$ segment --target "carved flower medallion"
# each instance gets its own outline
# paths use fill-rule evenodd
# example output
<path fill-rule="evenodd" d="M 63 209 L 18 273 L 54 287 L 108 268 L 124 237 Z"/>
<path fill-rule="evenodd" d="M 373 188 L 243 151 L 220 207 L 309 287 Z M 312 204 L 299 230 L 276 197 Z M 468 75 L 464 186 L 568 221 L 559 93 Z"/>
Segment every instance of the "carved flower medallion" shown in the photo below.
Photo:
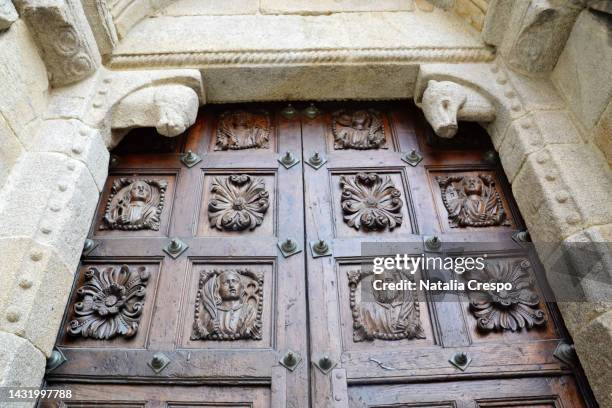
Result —
<path fill-rule="evenodd" d="M 127 264 L 117 267 L 111 266 L 101 270 L 95 267 L 89 268 L 85 273 L 85 283 L 77 289 L 78 301 L 74 305 L 74 319 L 70 321 L 67 330 L 70 335 L 105 340 L 111 339 L 117 336 L 130 337 L 134 336 L 138 329 L 140 317 L 144 306 L 144 300 L 149 274 L 145 267 L 130 268 Z"/>
<path fill-rule="evenodd" d="M 224 177 L 217 177 L 213 179 L 211 190 L 212 196 L 208 206 L 208 214 L 211 225 L 219 230 L 238 231 L 247 229 L 253 230 L 263 222 L 264 216 L 269 206 L 269 195 L 265 188 L 264 180 L 259 177 L 254 177 L 244 174 L 235 174 Z"/>
<path fill-rule="evenodd" d="M 383 230 L 387 228 L 391 231 L 402 223 L 403 217 L 401 210 L 403 204 L 400 191 L 394 186 L 390 176 L 381 176 L 375 173 L 361 173 L 354 176 L 341 176 L 340 183 L 342 188 L 341 205 L 343 210 L 345 223 L 358 230 L 362 228 L 366 230 Z"/>
<path fill-rule="evenodd" d="M 380 113 L 372 109 L 351 111 L 343 109 L 334 113 L 332 119 L 332 133 L 334 137 L 334 147 L 336 150 L 347 149 L 357 149 L 359 150 L 383 148 L 386 142 L 382 118 Z"/>
<path fill-rule="evenodd" d="M 498 291 L 494 290 L 470 291 L 470 309 L 477 320 L 477 327 L 483 331 L 501 331 L 506 330 L 515 331 L 545 325 L 546 321 L 546 314 L 539 308 L 540 302 L 540 297 L 536 291 L 530 263 L 526 259 L 521 260 L 504 260 L 489 262 L 481 272 L 476 270 L 470 273 L 470 278 L 475 279 L 480 282 L 499 283 L 508 283 L 512 284 L 512 289 Z"/>

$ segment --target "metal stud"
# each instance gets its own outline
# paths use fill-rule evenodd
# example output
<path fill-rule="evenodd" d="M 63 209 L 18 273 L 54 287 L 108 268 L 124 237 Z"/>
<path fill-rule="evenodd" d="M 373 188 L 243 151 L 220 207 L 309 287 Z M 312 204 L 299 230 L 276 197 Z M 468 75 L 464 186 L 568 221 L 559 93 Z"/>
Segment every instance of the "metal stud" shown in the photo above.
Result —
<path fill-rule="evenodd" d="M 522 231 L 520 231 L 516 233 L 512 236 L 512 239 L 516 242 L 520 244 L 527 243 L 531 242 L 531 238 L 529 232 L 526 230 Z"/>
<path fill-rule="evenodd" d="M 98 244 L 97 242 L 89 238 L 85 240 L 85 241 L 82 252 L 82 255 L 85 256 L 92 252 L 93 250 Z"/>
<path fill-rule="evenodd" d="M 50 357 L 47 359 L 46 364 L 46 371 L 48 372 L 52 371 L 56 369 L 67 361 L 68 361 L 64 354 L 59 349 L 55 348 L 54 348 L 52 352 Z"/>
<path fill-rule="evenodd" d="M 327 161 L 323 156 L 318 153 L 320 152 L 314 152 L 314 154 L 308 159 L 307 164 L 309 165 L 316 170 L 323 166 Z"/>
<path fill-rule="evenodd" d="M 181 255 L 182 253 L 188 249 L 188 245 L 184 243 L 184 242 L 177 238 L 172 238 L 170 242 L 163 250 L 174 259 L 175 259 Z"/>
<path fill-rule="evenodd" d="M 471 362 L 473 360 L 464 352 L 457 352 L 453 354 L 449 360 L 450 363 L 456 367 L 463 371 L 465 371 Z"/>
<path fill-rule="evenodd" d="M 158 374 L 165 369 L 165 368 L 171 361 L 166 355 L 160 352 L 154 354 L 152 358 L 148 363 L 148 364 L 154 372 Z"/>
<path fill-rule="evenodd" d="M 423 157 L 414 149 L 413 149 L 408 153 L 401 157 L 401 160 L 409 164 L 410 166 L 415 167 L 419 163 L 422 161 Z"/>
<path fill-rule="evenodd" d="M 109 168 L 112 168 L 116 167 L 119 163 L 119 157 L 116 155 L 111 155 L 109 161 Z"/>
<path fill-rule="evenodd" d="M 291 371 L 294 371 L 302 360 L 301 356 L 297 353 L 290 350 L 283 355 L 279 361 L 279 363 Z"/>
<path fill-rule="evenodd" d="M 440 239 L 436 236 L 425 236 L 427 237 L 423 237 L 425 248 L 427 250 L 433 252 L 439 251 L 441 247 L 442 243 Z"/>
<path fill-rule="evenodd" d="M 498 157 L 497 152 L 493 150 L 489 150 L 484 153 L 482 157 L 482 161 L 488 164 L 492 165 L 497 163 Z"/>
<path fill-rule="evenodd" d="M 291 238 L 287 238 L 283 241 L 277 244 L 283 255 L 286 258 L 290 256 L 298 253 L 302 251 L 301 250 L 298 245 L 296 241 Z"/>
<path fill-rule="evenodd" d="M 293 104 L 288 104 L 281 112 L 282 116 L 289 120 L 294 119 L 297 114 L 297 110 L 291 105 Z"/>
<path fill-rule="evenodd" d="M 557 346 L 553 354 L 553 356 L 565 364 L 571 367 L 575 367 L 577 362 L 577 357 L 576 352 L 574 346 L 561 341 Z"/>
<path fill-rule="evenodd" d="M 181 155 L 180 160 L 186 167 L 190 168 L 202 161 L 201 157 L 194 153 L 190 150 L 187 151 L 187 152 Z"/>
<path fill-rule="evenodd" d="M 316 118 L 319 114 L 320 112 L 318 108 L 312 103 L 310 103 L 310 104 L 304 111 L 304 115 L 310 119 L 312 119 Z"/>
<path fill-rule="evenodd" d="M 330 358 L 328 354 L 322 354 L 318 359 L 314 359 L 313 364 L 320 370 L 325 374 L 327 374 L 336 366 L 336 362 L 335 362 Z"/>
<path fill-rule="evenodd" d="M 295 157 L 290 151 L 287 151 L 283 156 L 278 159 L 279 163 L 288 169 L 299 163 L 300 160 Z"/>
<path fill-rule="evenodd" d="M 313 258 L 323 257 L 332 255 L 331 247 L 329 245 L 325 240 L 320 239 L 318 240 L 310 242 L 311 253 Z"/>

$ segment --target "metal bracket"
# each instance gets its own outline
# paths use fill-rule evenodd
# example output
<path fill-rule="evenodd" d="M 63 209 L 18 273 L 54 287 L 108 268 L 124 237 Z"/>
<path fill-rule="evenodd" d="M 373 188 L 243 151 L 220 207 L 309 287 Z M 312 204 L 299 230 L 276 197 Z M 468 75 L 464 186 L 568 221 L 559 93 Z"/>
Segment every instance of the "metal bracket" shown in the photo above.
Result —
<path fill-rule="evenodd" d="M 109 168 L 113 168 L 117 166 L 118 165 L 120 160 L 119 157 L 119 156 L 112 154 L 111 156 L 110 154 L 109 164 Z"/>
<path fill-rule="evenodd" d="M 327 161 L 323 156 L 318 153 L 320 152 L 316 152 L 307 160 L 306 164 L 307 164 L 316 170 L 317 170 L 323 166 Z"/>
<path fill-rule="evenodd" d="M 320 114 L 320 110 L 312 103 L 310 103 L 310 104 L 304 111 L 304 115 L 310 119 L 314 119 L 315 118 Z"/>
<path fill-rule="evenodd" d="M 47 359 L 46 364 L 46 372 L 50 372 L 56 369 L 63 364 L 68 361 L 67 359 L 61 350 L 55 347 L 52 351 L 51 356 Z"/>
<path fill-rule="evenodd" d="M 98 242 L 88 238 L 85 241 L 82 252 L 82 256 L 86 256 L 90 253 L 98 246 Z"/>
<path fill-rule="evenodd" d="M 180 160 L 186 167 L 190 168 L 194 166 L 202 161 L 202 158 L 190 150 L 188 150 L 188 151 L 180 156 Z"/>
<path fill-rule="evenodd" d="M 423 159 L 423 157 L 414 149 L 413 149 L 408 153 L 406 154 L 401 157 L 401 160 L 407 163 L 411 166 L 414 167 L 418 165 Z"/>
<path fill-rule="evenodd" d="M 442 245 L 442 243 L 440 239 L 436 236 L 424 236 L 423 239 L 425 249 L 430 252 L 439 252 Z"/>
<path fill-rule="evenodd" d="M 290 371 L 294 371 L 299 365 L 302 360 L 302 358 L 299 353 L 289 350 L 280 358 L 279 363 Z"/>
<path fill-rule="evenodd" d="M 166 246 L 163 250 L 165 252 L 171 257 L 175 259 L 181 255 L 185 251 L 188 249 L 188 245 L 179 239 L 177 238 L 172 238 L 170 242 Z"/>
<path fill-rule="evenodd" d="M 313 359 L 313 363 L 319 370 L 325 374 L 328 374 L 337 364 L 337 362 L 333 361 L 329 356 L 328 354 L 323 354 L 316 358 Z"/>
<path fill-rule="evenodd" d="M 277 244 L 281 252 L 285 258 L 298 253 L 302 251 L 301 250 L 298 245 L 296 241 L 291 238 L 288 238 L 281 242 L 279 241 Z"/>
<path fill-rule="evenodd" d="M 498 155 L 496 151 L 494 150 L 489 150 L 484 153 L 482 157 L 482 161 L 488 164 L 492 165 L 497 163 L 498 161 Z"/>
<path fill-rule="evenodd" d="M 472 360 L 465 352 L 456 352 L 450 357 L 449 361 L 452 365 L 458 368 L 462 371 L 465 371 L 470 364 Z"/>
<path fill-rule="evenodd" d="M 288 169 L 294 166 L 300 162 L 300 160 L 295 157 L 290 151 L 287 151 L 283 156 L 278 159 L 278 162 L 282 165 L 287 169 Z"/>
<path fill-rule="evenodd" d="M 332 255 L 332 251 L 330 245 L 325 241 L 320 239 L 315 241 L 310 241 L 309 244 L 311 251 L 312 258 L 316 258 L 330 256 Z"/>
<path fill-rule="evenodd" d="M 152 370 L 156 373 L 158 374 L 165 369 L 165 367 L 172 361 L 166 355 L 160 352 L 154 354 L 151 360 L 147 363 Z"/>
<path fill-rule="evenodd" d="M 577 357 L 576 352 L 574 346 L 561 341 L 557 346 L 554 352 L 553 351 L 553 356 L 562 362 L 570 367 L 576 367 Z"/>
<path fill-rule="evenodd" d="M 292 105 L 293 104 L 288 104 L 281 112 L 282 116 L 289 120 L 294 119 L 296 116 L 298 112 L 297 111 Z"/>
<path fill-rule="evenodd" d="M 513 242 L 514 241 L 523 247 L 527 244 L 531 242 L 531 238 L 529 232 L 526 230 L 522 231 L 519 231 L 512 235 Z"/>

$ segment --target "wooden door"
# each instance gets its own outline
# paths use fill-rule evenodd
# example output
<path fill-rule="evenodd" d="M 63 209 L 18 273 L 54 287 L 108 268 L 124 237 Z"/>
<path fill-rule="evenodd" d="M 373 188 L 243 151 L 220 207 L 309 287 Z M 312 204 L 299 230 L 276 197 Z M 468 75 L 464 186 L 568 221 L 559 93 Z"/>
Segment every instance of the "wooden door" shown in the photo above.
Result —
<path fill-rule="evenodd" d="M 555 308 L 545 302 L 546 283 L 535 253 L 511 238 L 524 227 L 501 168 L 485 154 L 490 148 L 487 136 L 479 127 L 466 125 L 455 139 L 444 142 L 434 137 L 418 111 L 407 103 L 364 103 L 320 103 L 318 112 L 301 103 L 293 113 L 284 104 L 207 106 L 187 134 L 175 139 L 163 138 L 146 129 L 134 132 L 119 146 L 90 233 L 94 246 L 85 252 L 56 345 L 68 360 L 46 375 L 47 388 L 70 387 L 76 396 L 63 406 L 154 407 L 583 407 L 582 392 L 589 397 L 582 378 L 552 355 L 567 335 Z M 487 253 L 487 269 L 477 278 L 484 282 L 510 276 L 528 283 L 526 314 L 492 302 L 473 303 L 465 292 L 434 293 L 421 291 L 390 298 L 368 298 L 363 289 L 372 282 L 371 265 L 374 255 L 391 255 L 397 252 L 462 257 Z M 457 277 L 445 270 L 420 270 L 412 277 L 448 281 Z M 449 362 L 456 353 L 465 353 L 468 364 L 462 370 Z M 435 235 L 443 245 L 437 249 L 424 244 Z M 60 406 L 58 401 L 41 401 L 41 406 Z M 296 160 L 282 162 L 288 151 Z"/>

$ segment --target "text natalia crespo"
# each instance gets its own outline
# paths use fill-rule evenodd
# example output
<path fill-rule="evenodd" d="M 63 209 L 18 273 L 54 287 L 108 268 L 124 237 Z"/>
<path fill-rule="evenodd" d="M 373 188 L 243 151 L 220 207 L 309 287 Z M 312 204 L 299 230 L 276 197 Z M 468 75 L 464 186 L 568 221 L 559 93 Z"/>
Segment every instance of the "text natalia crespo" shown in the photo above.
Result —
<path fill-rule="evenodd" d="M 513 284 L 506 282 L 480 282 L 476 280 L 469 280 L 465 283 L 457 280 L 450 280 L 446 282 L 425 280 L 418 281 L 418 290 L 437 291 L 443 291 L 447 292 L 454 291 L 465 291 L 466 289 L 474 291 L 493 291 L 498 292 L 512 290 Z M 388 291 L 396 291 L 417 290 L 417 283 L 413 281 L 406 279 L 395 281 L 386 281 L 382 279 L 374 279 L 372 282 L 372 288 L 375 290 Z"/>

